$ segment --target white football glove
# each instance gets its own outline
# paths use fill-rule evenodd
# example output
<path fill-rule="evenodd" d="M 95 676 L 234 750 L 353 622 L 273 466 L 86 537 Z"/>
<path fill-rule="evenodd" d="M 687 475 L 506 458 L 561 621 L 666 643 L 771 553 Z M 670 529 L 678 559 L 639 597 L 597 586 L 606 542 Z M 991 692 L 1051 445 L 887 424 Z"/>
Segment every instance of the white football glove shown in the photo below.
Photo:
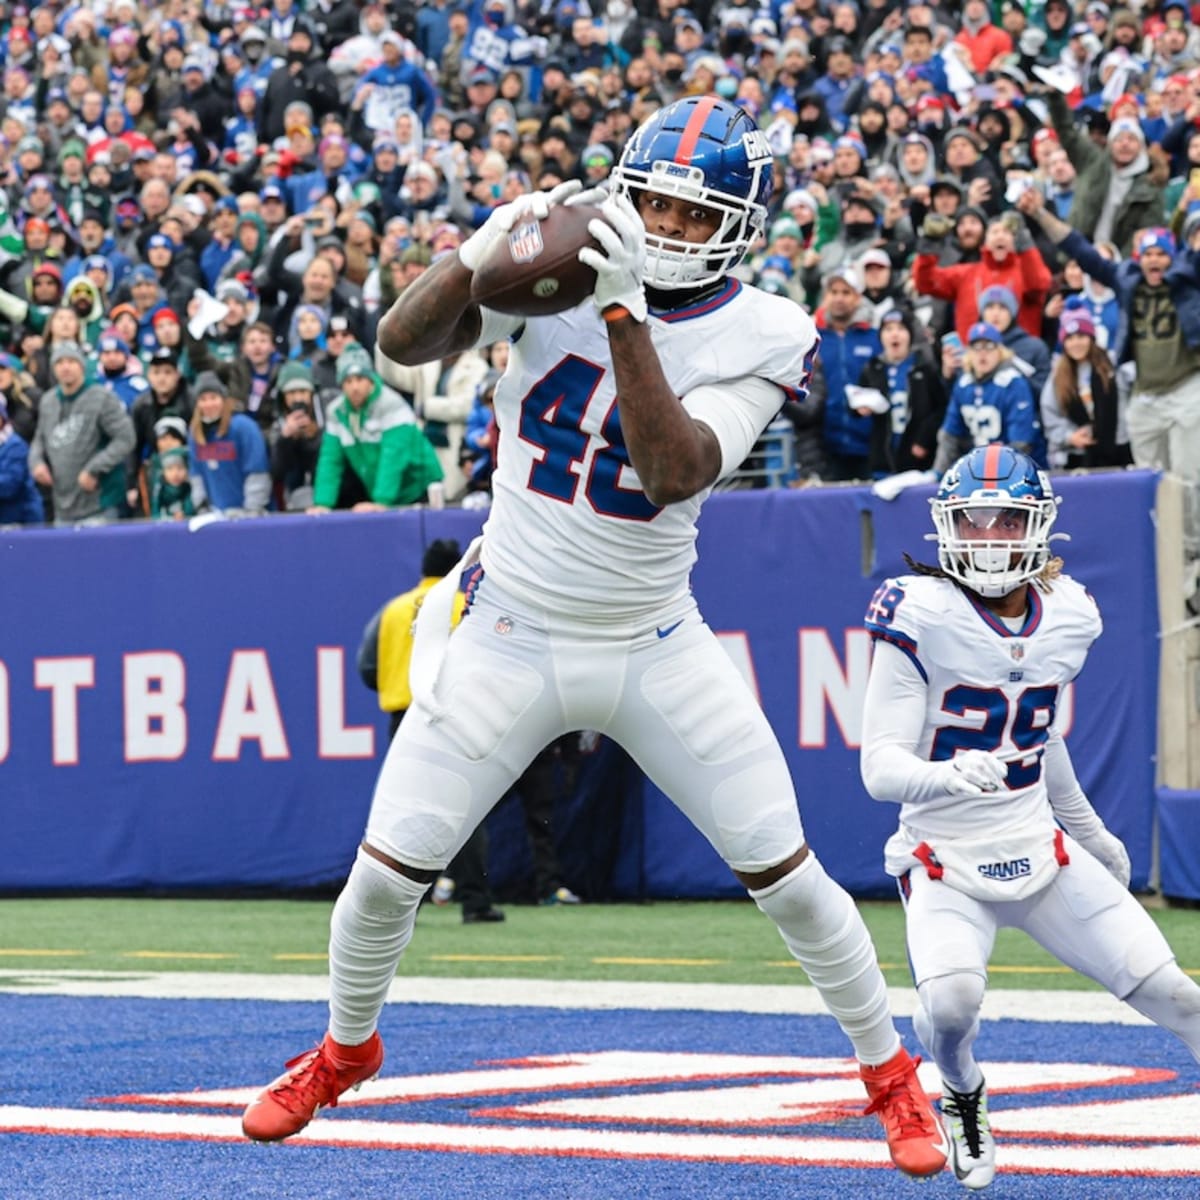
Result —
<path fill-rule="evenodd" d="M 543 191 L 526 194 L 493 210 L 483 225 L 466 239 L 458 248 L 459 261 L 470 271 L 475 271 L 492 245 L 509 234 L 520 219 L 529 212 L 538 220 L 545 218 L 551 207 L 560 204 L 586 202 L 583 196 L 591 196 L 591 203 L 598 199 L 597 188 L 582 194 L 582 182 L 570 179 L 547 192 Z"/>
<path fill-rule="evenodd" d="M 950 761 L 938 764 L 942 785 L 949 794 L 959 796 L 975 796 L 1000 790 L 1005 784 L 1008 766 L 993 754 L 978 750 L 968 750 L 954 756 Z"/>
<path fill-rule="evenodd" d="M 1078 842 L 1102 864 L 1105 868 L 1124 888 L 1128 888 L 1131 877 L 1131 862 L 1127 851 L 1122 841 L 1105 828 L 1102 827 L 1085 838 L 1076 838 Z"/>
<path fill-rule="evenodd" d="M 596 271 L 597 281 L 592 300 L 601 312 L 614 305 L 624 307 L 637 322 L 645 322 L 647 315 L 647 305 L 642 277 L 646 255 L 644 223 L 632 203 L 625 195 L 612 195 L 600 206 L 604 219 L 593 219 L 588 226 L 589 231 L 603 249 L 603 253 L 589 246 L 579 251 L 578 260 Z"/>

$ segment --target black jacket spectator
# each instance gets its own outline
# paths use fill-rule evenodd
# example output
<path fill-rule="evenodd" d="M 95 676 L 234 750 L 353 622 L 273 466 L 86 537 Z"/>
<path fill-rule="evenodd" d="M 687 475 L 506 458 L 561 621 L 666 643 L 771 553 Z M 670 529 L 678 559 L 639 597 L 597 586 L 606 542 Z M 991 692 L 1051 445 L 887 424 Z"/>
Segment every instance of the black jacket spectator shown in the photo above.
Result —
<path fill-rule="evenodd" d="M 946 410 L 947 398 L 940 372 L 923 354 L 918 354 L 908 373 L 907 381 L 909 420 L 898 446 L 892 446 L 891 413 L 879 415 L 874 418 L 867 464 L 872 472 L 890 474 L 910 470 L 930 470 L 937 444 L 937 434 Z M 883 356 L 875 356 L 864 367 L 858 385 L 888 394 L 887 371 Z M 911 448 L 915 445 L 922 447 L 928 452 L 924 457 L 914 457 Z"/>

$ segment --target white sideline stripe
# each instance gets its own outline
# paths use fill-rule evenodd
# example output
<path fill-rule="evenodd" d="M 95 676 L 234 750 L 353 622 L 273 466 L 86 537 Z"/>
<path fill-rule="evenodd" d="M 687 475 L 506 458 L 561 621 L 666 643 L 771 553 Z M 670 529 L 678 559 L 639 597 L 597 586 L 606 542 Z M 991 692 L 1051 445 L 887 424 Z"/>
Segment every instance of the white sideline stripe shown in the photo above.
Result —
<path fill-rule="evenodd" d="M 753 986 L 728 984 L 655 983 L 487 978 L 467 979 L 399 976 L 390 988 L 388 1003 L 581 1009 L 686 1010 L 794 1015 L 828 1015 L 816 989 L 803 984 Z M 211 999 L 322 1002 L 328 1000 L 328 981 L 325 975 L 303 975 L 208 972 L 104 972 L 0 969 L 0 993 L 160 999 Z M 1149 1025 L 1149 1021 L 1107 993 L 1045 990 L 992 990 L 984 1000 L 984 1020 L 1011 1019 L 1028 1021 Z M 911 988 L 889 988 L 889 998 L 895 1015 L 911 1017 L 917 1000 Z"/>
<path fill-rule="evenodd" d="M 581 1155 L 607 1157 L 787 1163 L 887 1165 L 887 1149 L 882 1139 L 871 1140 L 618 1131 L 575 1128 L 441 1125 L 335 1119 L 321 1122 L 288 1140 L 293 1143 L 399 1149 Z M 237 1116 L 192 1115 L 140 1112 L 108 1112 L 0 1106 L 0 1130 L 82 1135 L 242 1142 L 250 1153 L 264 1153 L 245 1142 Z M 1125 1172 L 1141 1176 L 1200 1173 L 1200 1146 L 1032 1146 L 1009 1142 L 1005 1147 L 1004 1171 L 1039 1169 L 1059 1174 Z"/>

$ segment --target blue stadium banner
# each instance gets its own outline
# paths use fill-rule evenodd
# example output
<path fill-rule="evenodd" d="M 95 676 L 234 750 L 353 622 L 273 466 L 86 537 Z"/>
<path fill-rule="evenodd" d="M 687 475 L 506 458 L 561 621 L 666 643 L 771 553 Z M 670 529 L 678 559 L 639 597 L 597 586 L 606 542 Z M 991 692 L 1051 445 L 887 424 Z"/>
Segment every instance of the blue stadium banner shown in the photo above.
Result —
<path fill-rule="evenodd" d="M 217 522 L 192 532 L 177 524 L 0 533 L 0 829 L 0 890 L 291 888 L 337 883 L 347 870 L 362 832 L 386 724 L 353 668 L 361 628 L 382 602 L 416 581 L 423 544 L 436 537 L 471 538 L 483 516 L 448 510 Z M 694 585 L 701 607 L 764 706 L 793 768 L 807 835 L 832 874 L 859 895 L 888 891 L 880 857 L 897 812 L 866 797 L 858 777 L 859 716 L 870 654 L 861 616 L 879 580 L 902 569 L 902 552 L 929 560 L 927 488 L 885 504 L 860 487 L 720 494 L 705 507 Z M 1059 480 L 1067 569 L 1094 592 L 1105 618 L 1105 632 L 1075 690 L 1069 742 L 1082 780 L 1105 819 L 1130 847 L 1136 885 L 1150 873 L 1158 654 L 1153 531 L 1154 473 L 1134 471 Z M 624 851 L 611 884 L 617 894 L 708 896 L 740 894 L 722 862 L 661 795 L 631 771 L 605 771 L 623 790 L 612 801 Z M 581 781 L 595 793 L 596 772 Z"/>

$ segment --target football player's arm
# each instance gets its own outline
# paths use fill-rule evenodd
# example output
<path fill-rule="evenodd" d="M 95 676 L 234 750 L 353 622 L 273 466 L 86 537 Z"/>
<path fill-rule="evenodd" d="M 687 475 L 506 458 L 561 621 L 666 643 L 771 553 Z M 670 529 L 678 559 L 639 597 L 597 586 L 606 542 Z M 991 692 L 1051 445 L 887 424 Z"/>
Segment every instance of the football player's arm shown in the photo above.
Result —
<path fill-rule="evenodd" d="M 710 485 L 717 479 L 723 463 L 722 447 L 712 426 L 692 417 L 666 379 L 646 323 L 627 318 L 610 323 L 608 330 L 624 441 L 632 464 L 647 498 L 657 506 L 684 501 Z M 782 394 L 776 388 L 776 411 L 782 402 Z"/>
<path fill-rule="evenodd" d="M 644 288 L 645 230 L 641 217 L 627 196 L 611 194 L 601 206 L 601 216 L 591 220 L 587 228 L 599 246 L 580 249 L 578 259 L 597 273 L 593 302 L 606 321 L 624 443 L 645 495 L 655 505 L 665 505 L 690 498 L 715 482 L 722 465 L 722 448 L 711 426 L 693 419 L 666 378 L 647 324 L 648 306 Z"/>
<path fill-rule="evenodd" d="M 1057 728 L 1053 728 L 1046 744 L 1043 760 L 1044 775 L 1048 796 L 1055 818 L 1067 833 L 1101 862 L 1110 873 L 1124 886 L 1128 886 L 1131 874 L 1131 866 L 1128 854 L 1121 840 L 1109 831 L 1085 794 L 1077 778 L 1066 744 Z"/>
<path fill-rule="evenodd" d="M 876 638 L 864 705 L 860 767 L 861 777 L 868 792 L 876 801 L 916 804 L 959 796 L 970 796 L 998 790 L 1007 768 L 997 758 L 978 750 L 967 750 L 946 761 L 929 762 L 916 753 L 924 728 L 928 685 L 914 658 L 895 644 Z"/>
<path fill-rule="evenodd" d="M 682 398 L 683 407 L 690 416 L 710 430 L 716 438 L 721 457 L 716 479 L 725 478 L 739 467 L 747 458 L 766 427 L 781 411 L 787 400 L 787 393 L 777 385 L 761 377 L 751 376 L 723 382 L 719 385 L 704 385 L 694 389 Z"/>
<path fill-rule="evenodd" d="M 405 365 L 419 365 L 467 350 L 477 343 L 483 324 L 480 307 L 470 301 L 471 272 L 463 265 L 456 254 L 449 254 L 433 265 L 408 286 L 380 321 L 377 336 L 378 351 L 389 360 Z"/>

